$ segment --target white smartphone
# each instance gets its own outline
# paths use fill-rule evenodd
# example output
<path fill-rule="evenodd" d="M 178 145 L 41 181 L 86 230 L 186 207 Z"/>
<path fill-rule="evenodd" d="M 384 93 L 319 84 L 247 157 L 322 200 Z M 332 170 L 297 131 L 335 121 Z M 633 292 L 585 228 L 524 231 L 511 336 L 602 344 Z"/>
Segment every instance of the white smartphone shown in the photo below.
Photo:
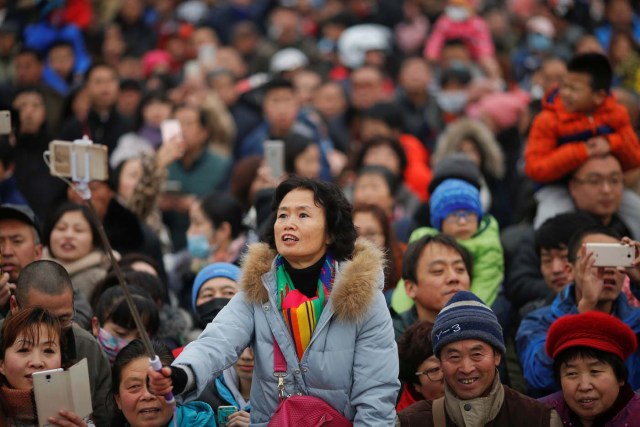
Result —
<path fill-rule="evenodd" d="M 616 243 L 586 243 L 586 249 L 587 253 L 593 253 L 595 260 L 594 266 L 601 267 L 631 267 L 635 258 L 635 247 Z"/>
<path fill-rule="evenodd" d="M 87 359 L 85 358 L 65 371 L 61 368 L 39 372 L 32 374 L 39 427 L 53 426 L 48 421 L 48 417 L 58 417 L 61 409 L 72 411 L 83 418 L 89 417 L 92 412 L 91 392 L 89 381 Z"/>
<path fill-rule="evenodd" d="M 51 175 L 61 177 L 74 178 L 73 174 L 76 173 L 76 177 L 83 179 L 87 176 L 87 167 L 89 180 L 98 180 L 103 181 L 108 179 L 108 149 L 105 145 L 99 144 L 84 144 L 58 140 L 54 140 L 49 143 L 49 167 Z"/>
<path fill-rule="evenodd" d="M 182 129 L 179 121 L 175 119 L 169 119 L 161 122 L 161 128 L 162 142 L 163 144 L 175 137 L 182 137 Z"/>
<path fill-rule="evenodd" d="M 198 47 L 198 60 L 203 68 L 208 69 L 214 66 L 216 62 L 217 52 L 215 45 L 211 44 L 206 44 Z"/>
<path fill-rule="evenodd" d="M 284 141 L 280 140 L 268 140 L 264 142 L 264 157 L 267 165 L 270 169 L 272 178 L 279 179 L 285 172 L 284 168 L 285 152 Z"/>
<path fill-rule="evenodd" d="M 0 135 L 8 135 L 10 134 L 12 129 L 11 118 L 11 114 L 9 110 L 3 110 L 1 111 L 0 112 Z"/>

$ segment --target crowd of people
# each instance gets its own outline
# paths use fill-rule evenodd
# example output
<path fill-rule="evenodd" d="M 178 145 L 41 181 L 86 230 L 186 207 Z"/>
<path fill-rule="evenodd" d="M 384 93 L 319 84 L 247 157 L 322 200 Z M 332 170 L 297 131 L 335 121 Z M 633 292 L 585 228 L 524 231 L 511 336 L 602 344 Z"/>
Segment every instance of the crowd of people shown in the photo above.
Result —
<path fill-rule="evenodd" d="M 301 420 L 283 420 L 295 412 L 305 415 L 304 425 L 330 418 L 334 426 L 640 426 L 640 266 L 640 4 L 630 0 L 186 0 L 75 0 L 0 2 L 0 109 L 11 111 L 11 126 L 0 138 L 0 426 L 39 426 L 32 373 L 74 366 L 86 358 L 92 414 L 64 407 L 48 423 L 58 426 L 258 426 L 303 425 Z M 51 175 L 49 145 L 54 139 L 106 146 L 108 178 L 79 185 Z M 599 263 L 593 245 L 615 244 L 630 251 L 629 259 Z M 163 369 L 150 369 L 149 350 L 159 356 Z M 266 150 L 266 141 L 279 141 L 282 152 Z M 169 392 L 176 396 L 176 406 L 164 401 Z M 121 287 L 121 272 L 130 292 Z"/>

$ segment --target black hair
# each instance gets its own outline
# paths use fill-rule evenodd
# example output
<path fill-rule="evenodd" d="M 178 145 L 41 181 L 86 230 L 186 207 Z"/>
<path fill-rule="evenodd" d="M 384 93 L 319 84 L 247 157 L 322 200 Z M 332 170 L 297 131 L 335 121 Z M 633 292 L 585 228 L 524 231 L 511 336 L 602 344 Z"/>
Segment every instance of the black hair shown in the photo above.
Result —
<path fill-rule="evenodd" d="M 84 75 L 84 82 L 87 83 L 94 71 L 100 68 L 106 68 L 110 70 L 113 74 L 116 79 L 118 78 L 118 74 L 115 68 L 105 62 L 98 61 L 91 64 L 91 65 L 87 70 Z"/>
<path fill-rule="evenodd" d="M 102 327 L 108 320 L 119 326 L 131 330 L 136 330 L 136 325 L 133 316 L 129 308 L 123 289 L 119 286 L 115 286 L 108 289 L 101 295 L 95 308 L 95 315 Z M 149 335 L 155 335 L 159 326 L 159 314 L 155 303 L 147 292 L 143 289 L 136 286 L 129 286 L 133 301 L 139 313 Z"/>
<path fill-rule="evenodd" d="M 585 359 L 592 358 L 602 363 L 607 364 L 612 368 L 617 380 L 626 382 L 628 378 L 628 369 L 623 360 L 618 356 L 612 353 L 588 347 L 580 346 L 566 348 L 556 356 L 553 361 L 553 372 L 555 380 L 560 384 L 560 372 L 563 365 L 579 358 Z"/>
<path fill-rule="evenodd" d="M 71 202 L 64 202 L 49 216 L 45 225 L 43 232 L 43 244 L 51 249 L 50 241 L 51 235 L 57 223 L 65 213 L 79 211 L 87 222 L 88 222 L 92 236 L 92 244 L 95 249 L 104 250 L 104 247 L 98 231 L 98 226 L 90 210 L 87 206 Z"/>
<path fill-rule="evenodd" d="M 569 242 L 568 249 L 568 260 L 572 265 L 576 262 L 583 240 L 588 236 L 599 234 L 609 236 L 617 240 L 621 238 L 615 230 L 611 228 L 598 225 L 596 226 L 590 227 L 579 230 L 573 234 Z"/>
<path fill-rule="evenodd" d="M 386 182 L 390 192 L 391 196 L 395 197 L 400 187 L 401 183 L 400 177 L 399 177 L 387 168 L 383 166 L 377 165 L 368 165 L 360 168 L 357 172 L 357 179 L 365 175 L 374 175 L 381 176 Z"/>
<path fill-rule="evenodd" d="M 545 221 L 535 232 L 535 249 L 537 254 L 540 255 L 541 250 L 562 249 L 568 248 L 572 235 L 582 229 L 597 226 L 597 221 L 591 216 L 583 212 L 571 212 L 559 214 Z"/>
<path fill-rule="evenodd" d="M 73 292 L 72 282 L 68 273 L 62 265 L 54 261 L 48 260 L 37 260 L 32 262 L 22 269 L 17 280 L 15 294 L 17 302 L 20 307 L 24 307 L 28 305 L 27 298 L 30 290 L 34 289 L 47 295 L 58 296 L 69 290 Z"/>
<path fill-rule="evenodd" d="M 169 303 L 169 298 L 167 286 L 157 277 L 149 273 L 134 270 L 130 268 L 124 267 L 122 272 L 125 282 L 130 285 L 134 285 L 143 290 L 148 294 L 157 305 L 160 305 Z M 95 313 L 97 306 L 102 294 L 111 288 L 119 286 L 119 281 L 115 271 L 109 270 L 103 280 L 98 283 L 94 289 L 88 301 Z"/>
<path fill-rule="evenodd" d="M 264 239 L 272 249 L 276 250 L 274 228 L 277 217 L 277 210 L 284 197 L 293 190 L 310 190 L 313 194 L 316 205 L 324 209 L 326 220 L 326 231 L 331 240 L 329 248 L 336 260 L 341 261 L 351 258 L 354 250 L 357 233 L 352 218 L 352 208 L 341 189 L 336 184 L 324 181 L 296 176 L 291 176 L 279 184 L 275 191 L 272 206 L 272 214 L 267 223 Z"/>
<path fill-rule="evenodd" d="M 290 132 L 284 139 L 285 153 L 285 171 L 290 174 L 295 174 L 295 162 L 296 158 L 311 146 L 316 144 L 314 140 L 298 133 L 294 132 Z"/>
<path fill-rule="evenodd" d="M 135 118 L 134 129 L 140 129 L 144 123 L 143 111 L 146 107 L 152 103 L 157 102 L 169 105 L 170 109 L 173 110 L 173 105 L 164 91 L 157 90 L 147 92 L 143 95 L 138 106 Z"/>
<path fill-rule="evenodd" d="M 443 49 L 449 47 L 463 47 L 468 49 L 467 45 L 464 40 L 464 39 L 457 37 L 455 38 L 450 38 L 445 41 L 443 45 Z"/>
<path fill-rule="evenodd" d="M 225 222 L 229 223 L 231 230 L 231 237 L 234 239 L 244 232 L 246 228 L 242 221 L 243 217 L 243 208 L 239 201 L 232 195 L 226 192 L 218 192 L 216 191 L 204 196 L 200 201 L 201 208 L 206 217 L 210 220 L 214 228 L 217 228 Z"/>
<path fill-rule="evenodd" d="M 47 53 L 56 48 L 65 47 L 71 49 L 75 56 L 75 51 L 74 46 L 70 41 L 62 39 L 58 39 L 50 45 L 48 49 L 47 48 Z"/>
<path fill-rule="evenodd" d="M 8 140 L 0 140 L 0 162 L 5 170 L 5 174 L 7 173 L 7 169 L 14 163 L 14 148 Z"/>
<path fill-rule="evenodd" d="M 179 110 L 184 109 L 188 109 L 196 111 L 198 115 L 198 120 L 201 126 L 207 130 L 209 130 L 209 118 L 205 109 L 195 105 L 183 104 L 179 104 L 174 109 L 174 114 Z"/>
<path fill-rule="evenodd" d="M 111 390 L 111 396 L 118 394 L 123 371 L 130 363 L 140 358 L 149 358 L 141 338 L 132 341 L 118 352 L 111 370 L 112 377 Z M 165 345 L 158 341 L 152 340 L 151 342 L 153 351 L 159 358 L 163 366 L 170 366 L 174 359 L 172 353 Z M 121 411 L 118 408 L 114 400 L 111 404 L 117 410 L 111 422 L 111 427 L 120 427 L 129 423 Z"/>
<path fill-rule="evenodd" d="M 22 87 L 16 88 L 16 90 L 14 93 L 13 98 L 13 102 L 19 96 L 23 94 L 31 93 L 39 95 L 42 99 L 44 104 L 45 95 L 42 89 L 36 86 L 24 86 Z M 46 109 L 46 105 L 45 103 L 45 107 Z"/>
<path fill-rule="evenodd" d="M 270 92 L 279 89 L 288 89 L 295 93 L 295 87 L 291 81 L 285 79 L 280 77 L 276 77 L 268 82 L 263 86 L 263 99 L 267 97 Z"/>
<path fill-rule="evenodd" d="M 460 254 L 470 279 L 473 274 L 473 259 L 471 254 L 452 237 L 444 234 L 439 234 L 433 236 L 427 235 L 409 244 L 404 254 L 402 265 L 402 276 L 404 280 L 409 280 L 415 283 L 418 282 L 417 268 L 420 257 L 427 246 L 431 244 L 439 244 L 451 248 Z"/>
<path fill-rule="evenodd" d="M 370 149 L 382 146 L 388 146 L 395 154 L 399 158 L 400 170 L 399 174 L 401 178 L 404 174 L 408 162 L 405 150 L 397 139 L 384 136 L 377 136 L 364 141 L 363 142 L 362 147 L 355 157 L 354 169 L 359 170 L 363 165 L 364 160 L 367 154 Z"/>
<path fill-rule="evenodd" d="M 361 113 L 361 119 L 363 120 L 367 119 L 381 121 L 387 125 L 391 130 L 403 131 L 405 125 L 403 116 L 398 106 L 392 103 L 381 102 L 376 104 Z"/>
<path fill-rule="evenodd" d="M 400 362 L 399 371 L 399 379 L 406 384 L 420 384 L 419 378 L 416 374 L 420 365 L 428 358 L 434 355 L 431 336 L 433 325 L 429 320 L 415 323 L 407 328 L 398 340 L 398 354 Z"/>
<path fill-rule="evenodd" d="M 608 93 L 612 83 L 613 73 L 611 65 L 607 57 L 603 54 L 591 52 L 577 55 L 571 59 L 567 66 L 569 72 L 584 74 L 590 76 L 590 86 L 593 91 L 598 91 L 602 90 Z"/>
<path fill-rule="evenodd" d="M 129 269 L 134 271 L 138 271 L 133 268 L 133 263 L 141 262 L 149 265 L 153 268 L 161 282 L 166 288 L 167 280 L 167 275 L 164 269 L 160 265 L 157 260 L 150 256 L 146 254 L 139 252 L 130 252 L 122 256 L 118 263 L 123 269 Z"/>
<path fill-rule="evenodd" d="M 33 48 L 27 47 L 22 47 L 18 52 L 15 57 L 19 56 L 28 55 L 32 56 L 36 58 L 38 62 L 42 62 L 42 56 L 39 51 Z"/>

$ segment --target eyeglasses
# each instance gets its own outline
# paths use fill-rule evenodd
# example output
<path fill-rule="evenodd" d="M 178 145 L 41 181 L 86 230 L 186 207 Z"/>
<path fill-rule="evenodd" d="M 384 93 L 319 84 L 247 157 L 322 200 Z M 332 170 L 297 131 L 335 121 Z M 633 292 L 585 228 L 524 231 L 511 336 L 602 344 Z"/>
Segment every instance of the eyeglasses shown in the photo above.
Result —
<path fill-rule="evenodd" d="M 457 223 L 461 221 L 461 220 L 470 221 L 474 219 L 477 219 L 478 215 L 475 211 L 467 210 L 457 210 L 459 211 L 452 212 L 447 215 L 444 220 L 448 223 Z"/>
<path fill-rule="evenodd" d="M 415 375 L 419 376 L 426 375 L 429 379 L 429 380 L 433 382 L 438 382 L 443 380 L 444 374 L 441 368 L 440 367 L 436 367 L 434 368 L 429 369 L 422 371 L 416 372 Z"/>
<path fill-rule="evenodd" d="M 612 187 L 617 187 L 623 184 L 623 175 L 612 175 L 607 177 L 600 175 L 589 175 L 585 179 L 575 178 L 574 176 L 573 180 L 579 184 L 587 185 L 594 187 L 602 187 L 605 182 Z"/>

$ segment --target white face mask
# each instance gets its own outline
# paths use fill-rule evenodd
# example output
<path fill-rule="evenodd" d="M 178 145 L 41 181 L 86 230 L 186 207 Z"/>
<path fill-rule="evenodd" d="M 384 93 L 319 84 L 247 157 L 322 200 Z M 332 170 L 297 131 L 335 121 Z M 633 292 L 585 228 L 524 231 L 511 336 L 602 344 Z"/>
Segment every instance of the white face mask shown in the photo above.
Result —
<path fill-rule="evenodd" d="M 452 113 L 456 114 L 461 112 L 467 104 L 468 99 L 466 91 L 459 90 L 455 91 L 446 91 L 440 92 L 437 96 L 436 100 L 439 107 L 444 111 L 448 113 Z"/>
<path fill-rule="evenodd" d="M 469 18 L 470 14 L 467 8 L 460 6 L 447 6 L 445 9 L 445 14 L 452 20 L 456 22 L 463 22 Z"/>

